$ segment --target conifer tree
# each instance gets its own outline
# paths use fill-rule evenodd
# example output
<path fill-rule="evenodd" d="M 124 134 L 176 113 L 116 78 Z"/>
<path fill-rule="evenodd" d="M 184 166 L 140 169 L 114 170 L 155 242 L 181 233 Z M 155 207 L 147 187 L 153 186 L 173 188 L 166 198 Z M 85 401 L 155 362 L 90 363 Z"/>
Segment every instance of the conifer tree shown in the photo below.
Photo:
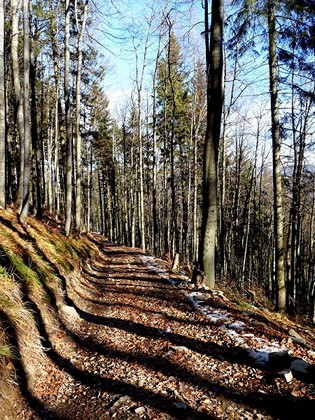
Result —
<path fill-rule="evenodd" d="M 185 80 L 185 73 L 182 67 L 182 57 L 179 44 L 172 30 L 172 25 L 170 21 L 168 27 L 169 28 L 166 55 L 159 60 L 157 75 L 157 98 L 156 129 L 159 139 L 159 143 L 162 151 L 162 155 L 165 177 L 169 175 L 170 188 L 164 188 L 164 210 L 165 214 L 164 221 L 164 243 L 165 251 L 171 251 L 172 255 L 179 252 L 180 245 L 179 240 L 178 197 L 176 191 L 177 178 L 179 180 L 180 167 L 183 163 L 184 156 L 179 157 L 180 151 L 185 149 L 189 141 L 190 135 L 190 101 L 188 89 Z M 169 193 L 171 198 L 171 206 L 170 213 L 167 208 Z M 167 224 L 167 220 L 171 221 L 169 225 Z M 168 226 L 171 227 L 170 232 Z"/>

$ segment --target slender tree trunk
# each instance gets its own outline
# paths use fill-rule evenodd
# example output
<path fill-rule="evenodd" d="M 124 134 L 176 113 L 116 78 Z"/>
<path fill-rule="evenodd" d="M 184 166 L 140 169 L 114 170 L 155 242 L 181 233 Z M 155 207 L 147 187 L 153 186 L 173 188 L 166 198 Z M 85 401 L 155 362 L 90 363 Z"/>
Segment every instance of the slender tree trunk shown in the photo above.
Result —
<path fill-rule="evenodd" d="M 45 147 L 44 143 L 45 133 L 45 114 L 46 112 L 49 116 L 51 111 L 50 102 L 50 97 L 47 101 L 47 106 L 48 110 L 46 110 L 44 105 L 45 101 L 45 97 L 44 92 L 45 83 L 42 76 L 41 83 L 41 102 L 40 109 L 41 107 L 40 116 L 40 124 L 39 137 L 38 154 L 38 158 L 40 170 L 41 176 L 40 174 L 41 179 L 42 209 L 44 210 L 46 203 L 45 199 L 46 199 L 46 181 L 48 181 L 45 176 Z M 51 127 L 49 124 L 48 132 L 48 136 L 50 136 L 50 131 Z M 46 121 L 50 121 L 49 117 Z"/>
<path fill-rule="evenodd" d="M 65 5 L 65 59 L 64 82 L 65 108 L 66 141 L 66 183 L 65 188 L 66 192 L 65 197 L 65 232 L 66 236 L 69 236 L 71 228 L 72 204 L 72 137 L 71 120 L 70 97 L 69 75 L 70 65 L 70 52 L 69 48 L 70 28 L 70 0 L 66 0 Z"/>
<path fill-rule="evenodd" d="M 242 290 L 244 290 L 251 287 L 251 277 L 249 274 L 250 269 L 247 272 L 247 276 L 248 280 L 246 285 L 245 283 L 246 273 L 246 268 L 249 250 L 250 231 L 251 221 L 251 207 L 254 185 L 256 178 L 257 159 L 259 142 L 260 134 L 260 126 L 258 122 L 256 138 L 256 142 L 254 159 L 253 166 L 250 170 L 250 180 L 247 203 L 244 207 L 244 224 L 246 224 L 246 229 L 244 243 L 244 247 L 242 269 L 242 273 L 241 280 Z"/>
<path fill-rule="evenodd" d="M 312 205 L 310 219 L 310 235 L 309 252 L 311 259 L 309 266 L 308 281 L 310 285 L 310 295 L 312 302 L 311 301 L 312 306 L 311 310 L 312 320 L 315 324 L 315 278 L 314 273 L 315 275 L 315 269 L 314 265 L 315 259 L 314 254 L 315 256 L 315 231 L 314 227 L 315 223 L 314 218 L 315 220 L 315 178 L 313 174 L 312 185 Z"/>
<path fill-rule="evenodd" d="M 134 174 L 137 173 L 135 164 L 134 151 L 134 138 L 132 139 L 131 152 L 130 150 L 131 158 L 131 176 L 130 180 L 131 184 L 130 193 L 130 198 L 131 200 L 129 209 L 130 217 L 131 242 L 131 246 L 134 247 L 136 246 L 136 201 L 137 203 L 136 196 L 136 190 L 134 187 L 135 182 L 134 178 Z"/>
<path fill-rule="evenodd" d="M 34 53 L 33 41 L 31 44 L 30 59 L 30 76 L 31 98 L 31 130 L 32 144 L 35 162 L 35 178 L 34 187 L 35 191 L 34 198 L 34 202 L 36 209 L 36 215 L 39 219 L 42 217 L 44 204 L 44 175 L 42 171 L 42 161 L 43 163 L 42 148 L 40 142 L 38 131 L 37 117 L 36 89 L 36 81 L 37 59 Z M 35 23 L 34 28 L 34 38 L 38 36 L 38 32 L 37 23 Z"/>
<path fill-rule="evenodd" d="M 169 203 L 168 197 L 167 174 L 167 158 L 165 153 L 164 152 L 163 167 L 163 201 L 162 205 L 163 211 L 163 220 L 162 224 L 163 232 L 163 251 L 167 253 L 168 253 L 170 249 L 169 244 L 169 220 L 168 201 Z M 165 126 L 164 128 L 164 137 L 163 142 L 164 142 L 163 146 L 164 150 L 165 151 L 167 147 L 167 131 Z M 164 119 L 166 122 L 166 113 L 165 111 Z M 166 105 L 165 108 L 166 110 Z"/>
<path fill-rule="evenodd" d="M 4 19 L 5 13 L 4 4 L 4 0 L 0 0 L 0 209 L 4 209 L 6 206 L 6 109 L 5 86 L 5 32 Z"/>
<path fill-rule="evenodd" d="M 139 221 L 141 247 L 144 251 L 145 247 L 145 229 L 144 206 L 144 185 L 143 152 L 142 130 L 141 117 L 141 94 L 138 90 L 138 130 L 139 152 L 139 184 L 140 182 L 139 189 L 140 189 L 139 194 L 139 216 L 140 220 Z"/>
<path fill-rule="evenodd" d="M 191 258 L 191 253 L 192 249 L 191 244 L 191 223 L 190 216 L 191 212 L 192 184 L 192 161 L 190 152 L 192 148 L 192 134 L 191 132 L 190 141 L 190 150 L 187 159 L 188 160 L 187 177 L 188 178 L 186 188 L 184 182 L 183 183 L 182 197 L 184 210 L 183 215 L 183 224 L 182 228 L 183 236 L 183 241 L 182 245 L 183 249 L 183 252 L 189 262 Z M 184 181 L 184 175 L 183 178 Z"/>
<path fill-rule="evenodd" d="M 20 147 L 19 164 L 19 176 L 17 198 L 18 213 L 20 213 L 22 208 L 23 187 L 24 171 L 24 122 L 23 107 L 21 91 L 21 86 L 19 68 L 18 48 L 19 44 L 19 14 L 21 7 L 21 0 L 11 0 L 12 20 L 11 54 L 12 58 L 12 63 L 13 83 L 14 89 L 15 109 Z"/>
<path fill-rule="evenodd" d="M 104 218 L 105 220 L 104 213 L 104 204 L 103 191 L 102 180 L 101 171 L 98 171 L 98 189 L 99 195 L 98 200 L 99 198 L 100 217 L 100 230 L 101 234 L 105 234 L 105 227 Z"/>
<path fill-rule="evenodd" d="M 50 213 L 53 211 L 53 193 L 52 189 L 53 183 L 52 184 L 53 174 L 52 170 L 53 166 L 52 152 L 53 150 L 53 126 L 52 128 L 53 123 L 52 122 L 49 129 L 49 133 L 47 137 L 47 154 L 45 160 L 47 161 L 46 170 L 46 181 L 47 183 L 46 190 L 48 209 Z M 47 111 L 47 119 L 49 122 L 49 115 L 50 115 L 49 111 Z"/>
<path fill-rule="evenodd" d="M 51 18 L 49 24 L 50 22 L 50 31 L 52 54 L 53 59 L 54 75 L 55 82 L 54 99 L 54 161 L 53 166 L 54 170 L 53 172 L 54 176 L 52 180 L 54 188 L 54 210 L 56 210 L 57 214 L 60 213 L 60 195 L 61 191 L 60 184 L 59 167 L 60 143 L 59 114 L 60 110 L 61 112 L 60 97 L 60 83 L 59 66 L 60 56 L 58 44 L 59 30 L 58 23 L 58 19 Z M 53 5 L 52 0 L 50 0 L 50 10 L 53 10 Z M 58 7 L 54 10 L 58 13 L 59 7 L 59 1 L 58 3 Z"/>
<path fill-rule="evenodd" d="M 279 102 L 278 104 L 277 65 L 276 38 L 275 13 L 275 0 L 268 0 L 268 16 L 269 38 L 269 61 L 270 83 L 271 107 L 272 130 L 273 168 L 274 210 L 275 255 L 275 272 L 277 292 L 276 301 L 276 306 L 279 311 L 284 311 L 286 308 L 286 289 L 284 267 L 283 221 L 282 198 L 281 156 L 280 143 Z"/>
<path fill-rule="evenodd" d="M 30 163 L 30 93 L 30 42 L 29 19 L 29 0 L 23 0 L 23 22 L 24 44 L 24 93 L 24 168 L 23 187 L 22 208 L 20 214 L 20 221 L 25 224 L 28 216 L 30 199 L 30 170 L 31 172 Z"/>
<path fill-rule="evenodd" d="M 217 167 L 223 100 L 223 89 L 222 85 L 223 69 L 223 0 L 212 0 L 212 6 L 210 46 L 209 42 L 208 1 L 209 0 L 205 0 L 205 24 L 207 79 L 207 124 L 204 155 L 203 196 L 203 207 L 200 255 L 201 268 L 204 273 L 204 284 L 211 288 L 215 287 L 216 259 L 215 253 L 216 249 L 217 217 Z"/>
<path fill-rule="evenodd" d="M 81 141 L 80 119 L 81 109 L 81 84 L 82 62 L 82 48 L 83 34 L 84 34 L 87 16 L 88 4 L 88 0 L 86 0 L 84 5 L 82 21 L 80 30 L 79 26 L 77 5 L 77 1 L 75 1 L 75 5 L 76 23 L 78 33 L 77 52 L 77 59 L 76 90 L 76 185 L 75 208 L 75 228 L 78 233 L 81 228 L 81 206 L 82 208 L 81 192 Z"/>
<path fill-rule="evenodd" d="M 54 197 L 54 208 L 59 215 L 60 209 L 60 194 L 61 190 L 60 185 L 60 181 L 59 158 L 59 152 L 60 148 L 59 141 L 59 82 L 57 83 L 55 92 L 57 97 L 55 98 L 54 119 L 54 175 L 53 179 L 55 192 Z"/>
<path fill-rule="evenodd" d="M 171 225 L 171 255 L 174 259 L 175 254 L 179 252 L 179 235 L 177 217 L 177 207 L 175 185 L 175 144 L 176 104 L 175 91 L 172 70 L 172 65 L 175 65 L 171 61 L 171 44 L 172 22 L 169 22 L 168 25 L 168 54 L 168 70 L 167 72 L 172 95 L 171 100 L 172 111 L 170 133 L 170 169 L 171 197 L 171 217 L 170 221 Z"/>
<path fill-rule="evenodd" d="M 92 209 L 93 201 L 92 201 L 93 171 L 93 154 L 91 144 L 87 141 L 86 147 L 86 151 L 87 171 L 87 232 L 90 232 L 92 228 L 93 230 Z"/>
<path fill-rule="evenodd" d="M 198 130 L 196 130 L 194 134 L 194 149 L 193 147 L 194 153 L 194 174 L 193 195 L 193 262 L 197 261 L 198 257 L 199 250 L 198 231 Z"/>
<path fill-rule="evenodd" d="M 157 105 L 156 90 L 156 81 L 158 66 L 158 60 L 160 53 L 160 48 L 161 36 L 159 36 L 159 40 L 158 51 L 155 65 L 155 69 L 153 77 L 153 93 L 152 116 L 152 121 L 153 143 L 153 152 L 152 150 L 153 158 L 153 164 L 152 162 L 153 170 L 153 180 L 152 203 L 152 207 L 153 229 L 153 246 L 154 254 L 156 255 L 158 251 L 159 247 L 158 234 L 158 226 L 157 203 L 157 136 L 156 121 L 157 117 L 156 112 Z"/>

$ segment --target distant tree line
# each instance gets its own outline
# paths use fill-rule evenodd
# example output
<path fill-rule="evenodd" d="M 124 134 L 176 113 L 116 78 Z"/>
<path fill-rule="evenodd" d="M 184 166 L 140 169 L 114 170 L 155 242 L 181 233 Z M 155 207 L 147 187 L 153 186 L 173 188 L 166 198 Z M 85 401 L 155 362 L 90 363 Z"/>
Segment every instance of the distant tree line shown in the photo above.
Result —
<path fill-rule="evenodd" d="M 0 208 L 15 205 L 22 223 L 26 223 L 29 213 L 41 218 L 45 210 L 63 219 L 66 236 L 81 231 L 100 231 L 112 240 L 174 258 L 178 253 L 182 265 L 192 273 L 194 265 L 204 273 L 204 283 L 213 287 L 215 281 L 231 282 L 242 291 L 258 290 L 266 294 L 277 309 L 302 314 L 315 320 L 315 234 L 314 101 L 315 97 L 314 50 L 315 6 L 311 0 L 299 1 L 251 0 L 188 2 L 184 6 L 156 1 L 145 10 L 143 20 L 135 26 L 126 25 L 124 34 L 131 42 L 134 62 L 133 91 L 114 119 L 110 112 L 104 82 L 106 72 L 92 32 L 101 16 L 94 2 L 78 0 L 3 0 L 0 7 Z M 177 29 L 179 7 L 195 8 L 204 19 L 203 25 L 198 27 L 198 37 L 190 37 Z"/>

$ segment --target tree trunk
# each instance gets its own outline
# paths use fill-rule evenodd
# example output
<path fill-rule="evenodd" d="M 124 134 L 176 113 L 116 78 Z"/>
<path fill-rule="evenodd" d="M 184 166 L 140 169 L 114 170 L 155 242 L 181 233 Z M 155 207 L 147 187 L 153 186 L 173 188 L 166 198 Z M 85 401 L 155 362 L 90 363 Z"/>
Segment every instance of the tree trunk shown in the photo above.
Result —
<path fill-rule="evenodd" d="M 193 245 L 193 262 L 197 261 L 198 257 L 198 249 L 199 245 L 198 240 L 198 210 L 197 206 L 198 200 L 198 134 L 197 130 L 194 134 L 194 142 L 193 153 L 194 167 L 193 178 L 194 176 L 193 189 L 193 237 L 192 241 Z"/>
<path fill-rule="evenodd" d="M 54 160 L 53 164 L 54 172 L 53 171 L 54 176 L 52 180 L 54 188 L 54 209 L 58 214 L 60 211 L 60 194 L 61 188 L 60 188 L 59 165 L 60 144 L 59 125 L 59 113 L 61 108 L 60 101 L 60 83 L 59 66 L 60 56 L 58 42 L 59 33 L 58 20 L 51 18 L 49 23 L 50 27 L 51 44 L 53 61 L 55 83 L 54 98 Z M 53 10 L 52 0 L 50 0 L 50 10 Z M 58 5 L 54 12 L 58 15 Z"/>
<path fill-rule="evenodd" d="M 143 163 L 143 148 L 142 135 L 141 112 L 141 94 L 138 90 L 138 130 L 139 152 L 139 220 L 139 225 L 140 235 L 141 247 L 144 251 L 146 242 L 145 239 L 145 228 L 144 207 L 144 177 L 143 170 L 144 172 Z"/>
<path fill-rule="evenodd" d="M 29 21 L 29 0 L 23 0 L 23 22 L 24 44 L 24 93 L 24 163 L 23 186 L 22 206 L 20 214 L 20 221 L 25 224 L 29 213 L 30 192 L 29 190 L 30 178 L 30 44 Z"/>
<path fill-rule="evenodd" d="M 12 58 L 12 62 L 13 84 L 14 88 L 15 110 L 15 116 L 17 123 L 20 149 L 19 162 L 19 174 L 17 198 L 16 203 L 18 207 L 18 211 L 20 214 L 22 207 L 23 186 L 24 172 L 24 123 L 23 106 L 21 92 L 21 88 L 19 68 L 18 50 L 19 40 L 19 13 L 21 6 L 21 0 L 11 0 L 12 20 L 11 54 Z"/>
<path fill-rule="evenodd" d="M 4 54 L 5 44 L 4 42 L 5 38 L 4 15 L 5 14 L 4 5 L 4 0 L 0 0 L 0 209 L 4 209 L 6 206 L 6 110 L 5 87 L 5 52 Z"/>
<path fill-rule="evenodd" d="M 203 284 L 213 289 L 215 284 L 216 258 L 215 259 L 217 224 L 217 165 L 221 123 L 222 114 L 223 94 L 222 82 L 223 72 L 223 0 L 213 0 L 212 5 L 210 46 L 209 42 L 208 1 L 206 0 L 205 5 L 205 25 L 207 80 L 207 124 L 204 154 L 203 193 L 203 207 L 200 255 L 201 268 L 204 273 Z"/>
<path fill-rule="evenodd" d="M 152 208 L 153 230 L 153 251 L 156 256 L 159 249 L 158 232 L 158 224 L 157 201 L 157 130 L 156 123 L 157 117 L 156 113 L 157 107 L 156 82 L 158 66 L 158 62 L 160 51 L 161 35 L 159 35 L 159 39 L 158 50 L 155 64 L 155 68 L 153 78 L 153 92 L 152 115 L 152 122 L 153 144 L 153 149 L 152 153 L 153 157 L 153 164 L 152 162 L 153 170 L 153 177 L 152 200 Z"/>
<path fill-rule="evenodd" d="M 77 59 L 76 90 L 76 185 L 75 208 L 75 228 L 78 233 L 81 228 L 81 209 L 82 205 L 81 198 L 81 136 L 80 124 L 81 104 L 81 84 L 82 62 L 82 44 L 86 21 L 87 16 L 88 4 L 88 0 L 86 0 L 84 6 L 82 21 L 81 25 L 81 29 L 79 29 L 78 13 L 77 6 L 77 2 L 75 2 L 76 25 L 78 33 L 77 52 Z"/>
<path fill-rule="evenodd" d="M 34 40 L 31 44 L 30 59 L 30 76 L 31 98 L 31 124 L 32 144 L 35 161 L 35 173 L 34 188 L 35 192 L 34 197 L 34 202 L 36 209 L 36 215 L 38 218 L 42 218 L 44 203 L 44 175 L 42 169 L 42 164 L 43 160 L 42 149 L 38 133 L 37 114 L 36 91 L 36 78 L 37 76 L 36 71 L 37 63 L 37 59 L 34 53 Z M 38 32 L 37 23 L 35 23 L 34 28 L 34 38 L 38 37 Z"/>
<path fill-rule="evenodd" d="M 276 301 L 276 306 L 279 311 L 284 311 L 286 308 L 286 289 L 284 267 L 283 223 L 282 196 L 281 158 L 280 143 L 280 134 L 279 111 L 278 95 L 277 74 L 276 32 L 275 19 L 275 4 L 274 0 L 268 0 L 268 16 L 269 38 L 269 65 L 270 85 L 271 107 L 272 133 L 273 167 L 273 182 L 274 204 L 274 223 L 275 245 L 275 277 L 277 290 Z"/>
<path fill-rule="evenodd" d="M 53 123 L 51 123 L 49 134 L 47 138 L 47 153 L 45 159 L 47 163 L 46 168 L 46 178 L 47 182 L 46 189 L 46 198 L 49 212 L 52 213 L 53 209 L 53 193 L 52 177 L 53 171 L 52 173 L 53 163 L 52 155 L 53 149 L 53 126 L 52 128 Z M 49 118 L 50 114 L 49 111 L 47 111 L 47 119 L 49 122 Z M 54 194 L 56 194 L 55 190 Z"/>
<path fill-rule="evenodd" d="M 71 121 L 70 98 L 69 73 L 70 67 L 70 52 L 69 48 L 70 28 L 70 0 L 66 0 L 65 5 L 65 52 L 65 65 L 64 84 L 65 106 L 65 114 L 66 136 L 66 170 L 65 201 L 65 232 L 66 236 L 69 236 L 71 228 L 72 204 L 72 136 Z"/>

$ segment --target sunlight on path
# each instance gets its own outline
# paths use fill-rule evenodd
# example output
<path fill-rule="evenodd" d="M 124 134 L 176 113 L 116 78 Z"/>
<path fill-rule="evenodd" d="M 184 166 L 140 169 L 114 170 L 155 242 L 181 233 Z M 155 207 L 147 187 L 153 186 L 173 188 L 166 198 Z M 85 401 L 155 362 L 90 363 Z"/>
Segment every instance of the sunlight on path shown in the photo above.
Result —
<path fill-rule="evenodd" d="M 195 309 L 201 313 L 214 324 L 218 324 L 218 328 L 222 329 L 233 341 L 235 345 L 246 349 L 251 357 L 259 364 L 263 365 L 269 362 L 271 353 L 277 353 L 282 354 L 288 352 L 288 349 L 279 342 L 275 340 L 270 341 L 263 337 L 258 337 L 253 333 L 248 333 L 248 331 L 254 331 L 253 325 L 247 325 L 242 321 L 236 319 L 229 313 L 227 309 L 221 308 L 215 308 L 205 302 L 211 300 L 211 293 L 193 292 L 188 294 L 188 301 L 192 304 Z M 148 267 L 152 269 L 165 280 L 174 285 L 178 282 L 171 279 L 169 273 L 160 267 L 159 264 L 154 257 L 145 255 L 140 255 L 141 261 Z M 188 277 L 181 276 L 185 282 Z M 249 317 L 250 324 L 254 321 Z"/>

